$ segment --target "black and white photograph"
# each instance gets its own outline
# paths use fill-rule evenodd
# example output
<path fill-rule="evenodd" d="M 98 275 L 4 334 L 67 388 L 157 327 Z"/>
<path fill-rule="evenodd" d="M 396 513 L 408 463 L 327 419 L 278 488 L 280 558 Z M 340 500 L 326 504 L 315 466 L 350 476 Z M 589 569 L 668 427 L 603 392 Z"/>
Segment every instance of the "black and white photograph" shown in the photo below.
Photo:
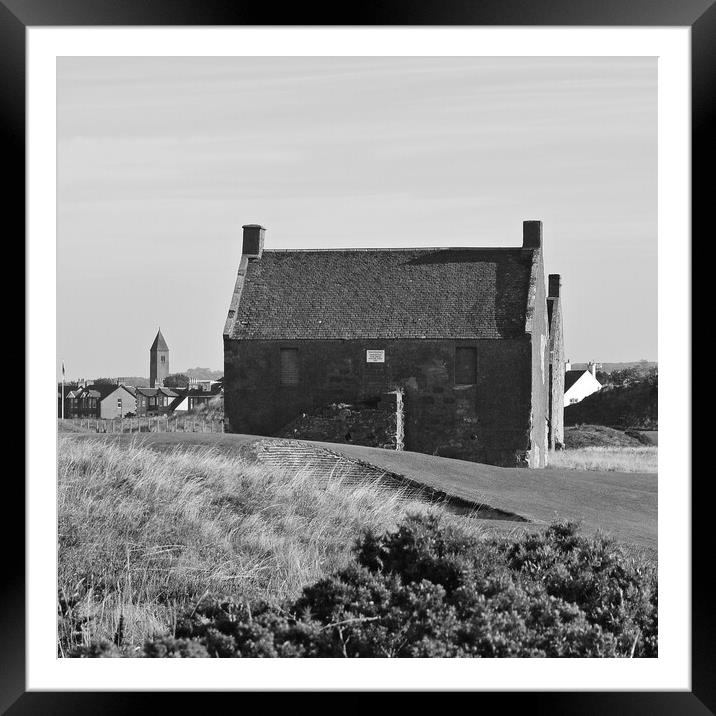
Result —
<path fill-rule="evenodd" d="M 689 28 L 421 27 L 120 27 L 102 27 L 38 27 L 29 32 L 27 102 L 28 372 L 46 378 L 28 383 L 26 667 L 32 690 L 392 690 L 677 691 L 687 689 L 698 660 L 692 640 L 691 481 Z"/>
<path fill-rule="evenodd" d="M 57 61 L 58 531 L 58 654 L 62 657 L 657 657 L 658 647 L 656 554 L 658 419 L 656 184 L 657 58 L 407 58 L 385 57 L 186 58 L 68 57 Z"/>

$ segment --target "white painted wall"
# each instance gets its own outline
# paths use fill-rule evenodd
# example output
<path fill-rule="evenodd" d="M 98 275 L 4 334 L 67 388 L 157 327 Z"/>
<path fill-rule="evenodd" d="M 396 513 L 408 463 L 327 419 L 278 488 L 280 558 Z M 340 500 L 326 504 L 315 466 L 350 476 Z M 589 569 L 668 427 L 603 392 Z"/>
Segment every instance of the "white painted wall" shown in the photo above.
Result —
<path fill-rule="evenodd" d="M 590 371 L 585 370 L 581 377 L 565 392 L 564 402 L 565 406 L 579 402 L 589 395 L 599 390 L 603 387 Z"/>

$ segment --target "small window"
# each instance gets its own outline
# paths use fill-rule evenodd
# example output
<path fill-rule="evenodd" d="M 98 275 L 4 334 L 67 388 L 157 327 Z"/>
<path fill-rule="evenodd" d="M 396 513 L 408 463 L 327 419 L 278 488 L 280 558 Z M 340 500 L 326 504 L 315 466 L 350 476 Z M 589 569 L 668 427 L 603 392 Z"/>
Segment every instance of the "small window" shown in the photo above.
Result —
<path fill-rule="evenodd" d="M 471 385 L 477 383 L 477 365 L 476 348 L 472 347 L 457 347 L 455 353 L 455 385 Z"/>
<path fill-rule="evenodd" d="M 280 381 L 281 385 L 297 385 L 299 381 L 298 368 L 298 349 L 287 348 L 280 350 Z"/>
<path fill-rule="evenodd" d="M 165 363 L 166 361 L 166 356 L 162 355 L 160 358 L 161 363 Z"/>

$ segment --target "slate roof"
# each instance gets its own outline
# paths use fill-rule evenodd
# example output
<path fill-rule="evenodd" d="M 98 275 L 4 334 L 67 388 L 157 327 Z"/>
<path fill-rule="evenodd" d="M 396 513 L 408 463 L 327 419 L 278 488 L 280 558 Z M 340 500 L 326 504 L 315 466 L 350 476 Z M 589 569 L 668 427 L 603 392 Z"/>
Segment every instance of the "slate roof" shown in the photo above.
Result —
<path fill-rule="evenodd" d="M 428 248 L 420 249 L 265 250 L 259 260 L 249 261 L 230 337 L 240 339 L 482 338 L 518 337 L 524 334 L 530 276 L 534 251 L 520 248 Z"/>
<path fill-rule="evenodd" d="M 575 384 L 579 378 L 581 378 L 584 374 L 590 372 L 585 369 L 573 369 L 565 372 L 565 377 L 564 388 L 565 392 Z"/>
<path fill-rule="evenodd" d="M 219 391 L 214 391 L 212 385 L 212 391 L 207 391 L 200 389 L 182 389 L 178 391 L 178 396 L 171 402 L 169 406 L 171 410 L 176 410 L 177 408 L 186 398 L 191 397 L 204 399 L 207 402 L 215 398 L 219 394 Z"/>
<path fill-rule="evenodd" d="M 151 347 L 149 351 L 169 351 L 168 346 L 160 330 L 159 330 Z"/>
<path fill-rule="evenodd" d="M 136 387 L 136 394 L 145 395 L 143 396 L 151 397 L 160 394 L 173 398 L 177 397 L 178 393 L 169 388 L 163 387 L 156 388 Z"/>
<path fill-rule="evenodd" d="M 101 384 L 93 384 L 85 387 L 79 397 L 89 397 L 98 398 L 102 400 L 116 390 L 119 386 L 115 384 Z"/>

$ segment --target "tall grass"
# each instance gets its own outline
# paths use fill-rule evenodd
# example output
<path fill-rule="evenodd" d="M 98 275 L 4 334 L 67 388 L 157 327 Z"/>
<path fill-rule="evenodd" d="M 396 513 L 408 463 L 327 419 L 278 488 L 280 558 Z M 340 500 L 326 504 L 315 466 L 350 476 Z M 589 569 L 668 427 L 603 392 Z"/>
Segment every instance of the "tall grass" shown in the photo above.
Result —
<path fill-rule="evenodd" d="M 362 528 L 390 529 L 408 512 L 435 510 L 408 500 L 395 487 L 387 488 L 378 483 L 348 484 L 338 471 L 322 482 L 314 480 L 310 464 L 298 472 L 285 473 L 251 462 L 249 458 L 231 457 L 206 450 L 159 453 L 137 445 L 122 446 L 102 440 L 82 440 L 60 435 L 58 467 L 59 560 L 58 575 L 59 606 L 58 653 L 63 656 L 72 646 L 100 639 L 116 640 L 126 647 L 139 647 L 151 634 L 172 633 L 177 615 L 209 593 L 225 593 L 246 601 L 265 600 L 273 604 L 297 596 L 304 586 L 348 564 L 352 547 Z"/>
<path fill-rule="evenodd" d="M 656 473 L 658 469 L 658 448 L 647 446 L 630 446 L 628 447 L 587 447 L 550 452 L 548 458 L 548 466 L 553 468 L 583 470 L 602 471 L 635 472 Z"/>

